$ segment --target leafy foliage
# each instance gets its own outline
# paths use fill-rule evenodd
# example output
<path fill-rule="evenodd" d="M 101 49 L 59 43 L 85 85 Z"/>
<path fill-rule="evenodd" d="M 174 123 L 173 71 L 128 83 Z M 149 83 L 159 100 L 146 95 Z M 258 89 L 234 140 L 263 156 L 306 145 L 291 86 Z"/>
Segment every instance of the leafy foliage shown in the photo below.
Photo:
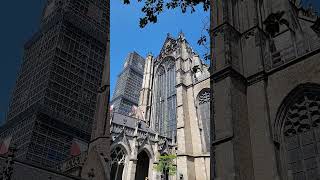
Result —
<path fill-rule="evenodd" d="M 174 161 L 173 161 L 176 157 L 176 155 L 169 154 L 167 155 L 162 155 L 159 157 L 159 161 L 157 165 L 155 165 L 154 169 L 158 172 L 168 172 L 168 176 L 169 174 L 170 176 L 175 174 L 176 172 L 176 166 L 174 166 Z"/>
<path fill-rule="evenodd" d="M 195 12 L 195 7 L 202 4 L 203 5 L 203 9 L 204 11 L 208 11 L 210 7 L 210 0 L 136 0 L 139 2 L 144 2 L 144 6 L 142 7 L 141 11 L 145 14 L 144 17 L 140 18 L 139 24 L 140 28 L 144 28 L 147 24 L 152 23 L 157 23 L 158 19 L 158 15 L 162 13 L 165 9 L 171 10 L 180 7 L 182 13 L 186 13 L 189 9 L 191 13 Z M 200 38 L 197 43 L 205 49 L 204 58 L 205 61 L 210 60 L 210 43 L 209 39 L 208 41 L 209 33 L 210 18 L 206 18 L 203 20 L 209 20 L 209 21 L 205 22 L 204 21 L 204 26 L 201 33 Z M 131 4 L 129 3 L 133 0 L 122 0 L 124 4 Z"/>
<path fill-rule="evenodd" d="M 182 13 L 186 13 L 189 8 L 191 13 L 195 12 L 195 6 L 202 4 L 203 6 L 204 11 L 205 11 L 209 10 L 210 4 L 210 0 L 136 0 L 139 2 L 144 2 L 144 6 L 141 10 L 145 15 L 144 17 L 140 18 L 140 27 L 143 28 L 149 23 L 156 23 L 158 19 L 157 16 L 162 13 L 165 9 L 165 8 L 170 9 L 174 9 L 180 6 Z M 125 4 L 130 4 L 130 0 L 123 0 L 124 5 Z"/>
<path fill-rule="evenodd" d="M 204 60 L 210 60 L 210 56 L 209 41 L 207 40 L 209 35 L 209 28 L 207 26 L 210 24 L 204 24 L 204 30 L 203 30 L 199 39 L 197 43 L 199 45 L 206 49 L 206 52 L 204 54 Z"/>

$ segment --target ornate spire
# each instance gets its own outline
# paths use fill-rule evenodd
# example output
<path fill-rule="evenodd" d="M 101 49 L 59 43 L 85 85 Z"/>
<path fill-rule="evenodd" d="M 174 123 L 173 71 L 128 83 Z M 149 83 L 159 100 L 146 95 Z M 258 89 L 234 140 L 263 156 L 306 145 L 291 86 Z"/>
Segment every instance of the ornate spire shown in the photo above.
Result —
<path fill-rule="evenodd" d="M 182 30 L 180 30 L 179 35 L 178 37 L 180 37 L 178 38 L 184 40 L 185 38 L 185 36 Z"/>
<path fill-rule="evenodd" d="M 153 57 L 153 56 L 152 52 L 148 52 L 147 55 L 147 57 Z"/>

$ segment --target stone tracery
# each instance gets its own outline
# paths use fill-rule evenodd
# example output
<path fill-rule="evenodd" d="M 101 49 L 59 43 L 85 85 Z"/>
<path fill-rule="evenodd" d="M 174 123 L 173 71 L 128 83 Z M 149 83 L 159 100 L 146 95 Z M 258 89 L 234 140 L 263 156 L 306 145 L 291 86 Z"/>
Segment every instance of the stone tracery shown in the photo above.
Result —
<path fill-rule="evenodd" d="M 300 86 L 296 92 L 292 93 L 286 98 L 290 100 L 286 105 L 282 118 L 282 137 L 280 140 L 280 150 L 282 166 L 285 170 L 283 176 L 287 178 L 312 180 L 320 175 L 318 168 L 320 167 L 320 128 L 320 91 L 316 89 Z"/>
<path fill-rule="evenodd" d="M 155 93 L 155 107 L 154 111 L 155 123 L 155 129 L 162 135 L 172 138 L 176 136 L 175 130 L 176 128 L 176 113 L 175 109 L 176 103 L 176 92 L 175 88 L 176 82 L 175 61 L 171 57 L 167 57 L 160 61 L 162 62 L 158 65 L 157 72 L 157 76 L 155 82 L 154 95 Z"/>
<path fill-rule="evenodd" d="M 199 119 L 199 123 L 201 128 L 201 132 L 203 137 L 204 143 L 203 142 L 204 146 L 203 151 L 206 152 L 210 152 L 210 113 L 209 115 L 210 109 L 210 90 L 208 89 L 204 89 L 206 90 L 201 91 L 198 96 L 198 110 L 199 116 L 198 114 Z"/>
<path fill-rule="evenodd" d="M 116 180 L 121 180 L 122 178 L 123 171 L 125 166 L 126 154 L 123 148 L 119 146 L 116 147 L 116 148 L 112 150 L 111 155 L 111 179 Z"/>

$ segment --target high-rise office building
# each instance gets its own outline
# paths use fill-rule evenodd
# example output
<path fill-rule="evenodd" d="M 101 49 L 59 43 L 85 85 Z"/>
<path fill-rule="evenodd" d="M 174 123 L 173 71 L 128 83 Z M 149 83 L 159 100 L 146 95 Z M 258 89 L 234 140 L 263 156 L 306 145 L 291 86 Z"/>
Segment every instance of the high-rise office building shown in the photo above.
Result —
<path fill-rule="evenodd" d="M 91 130 L 94 114 L 97 94 L 101 81 L 104 61 L 106 53 L 107 33 L 107 1 L 101 0 L 48 0 L 42 17 L 39 31 L 25 44 L 23 60 L 14 91 L 13 92 L 6 124 L 0 130 L 0 139 L 9 139 L 11 144 L 15 144 L 18 150 L 16 158 L 46 167 L 53 167 L 68 157 L 77 154 L 79 150 L 83 148 L 90 139 Z"/>
<path fill-rule="evenodd" d="M 145 62 L 144 58 L 135 52 L 131 53 L 130 53 L 125 61 L 123 70 L 118 76 L 118 78 L 116 86 L 111 103 L 114 112 L 118 112 L 125 115 L 129 115 L 132 110 L 133 105 L 134 106 L 138 106 L 139 98 L 139 94 L 142 86 L 144 66 Z"/>

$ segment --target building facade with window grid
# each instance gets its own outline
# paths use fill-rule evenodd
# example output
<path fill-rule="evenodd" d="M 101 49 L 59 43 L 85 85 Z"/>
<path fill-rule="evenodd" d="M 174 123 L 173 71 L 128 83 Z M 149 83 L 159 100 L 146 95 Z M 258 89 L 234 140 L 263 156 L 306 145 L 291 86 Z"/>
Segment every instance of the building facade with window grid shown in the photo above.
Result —
<path fill-rule="evenodd" d="M 103 63 L 105 58 L 106 50 L 107 34 L 106 13 L 107 2 L 100 0 L 72 0 L 68 1 L 54 0 L 48 0 L 44 10 L 40 26 L 40 30 L 25 44 L 23 60 L 14 91 L 13 92 L 6 124 L 1 129 L 1 133 L 0 137 L 4 138 L 9 136 L 13 137 L 11 142 L 17 145 L 19 158 L 35 164 L 47 167 L 52 167 L 69 156 L 71 144 L 74 138 L 75 138 L 87 143 L 90 139 L 91 129 L 95 108 L 97 92 L 100 86 L 100 82 L 102 77 Z M 23 128 L 24 124 L 28 124 L 28 128 Z"/>
<path fill-rule="evenodd" d="M 134 52 L 132 52 L 131 54 L 130 52 L 124 64 L 124 68 L 122 71 L 118 76 L 117 84 L 116 85 L 111 103 L 113 107 L 113 111 L 116 112 L 121 113 L 125 115 L 129 115 L 131 113 L 133 105 L 134 106 L 138 106 L 139 97 L 141 88 L 142 86 L 144 66 L 145 62 L 144 58 L 139 55 L 138 53 Z"/>

